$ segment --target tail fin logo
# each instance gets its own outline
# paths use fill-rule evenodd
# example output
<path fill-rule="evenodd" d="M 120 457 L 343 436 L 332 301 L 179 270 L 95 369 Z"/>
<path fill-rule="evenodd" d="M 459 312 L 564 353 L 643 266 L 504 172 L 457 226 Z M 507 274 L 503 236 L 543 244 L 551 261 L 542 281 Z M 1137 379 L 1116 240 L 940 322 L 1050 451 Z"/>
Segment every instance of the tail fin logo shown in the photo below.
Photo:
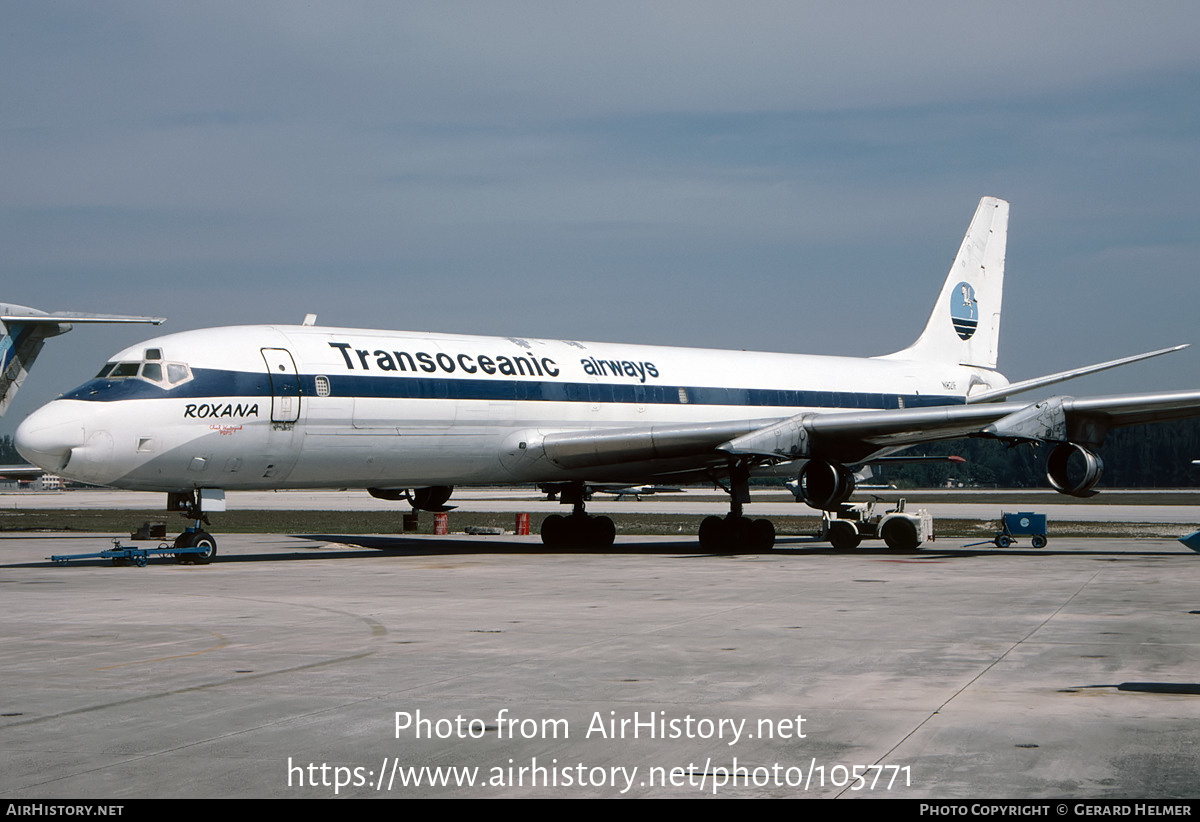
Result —
<path fill-rule="evenodd" d="M 978 325 L 978 306 L 973 287 L 968 282 L 960 282 L 951 297 L 950 313 L 953 326 L 958 336 L 963 340 L 969 340 L 974 334 Z"/>

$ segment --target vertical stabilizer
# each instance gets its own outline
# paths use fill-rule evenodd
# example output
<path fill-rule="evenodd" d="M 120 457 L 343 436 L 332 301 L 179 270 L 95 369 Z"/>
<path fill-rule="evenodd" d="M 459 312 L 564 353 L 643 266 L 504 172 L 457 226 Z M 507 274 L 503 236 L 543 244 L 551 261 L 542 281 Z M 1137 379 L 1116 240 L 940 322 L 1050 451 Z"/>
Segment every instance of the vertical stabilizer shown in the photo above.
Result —
<path fill-rule="evenodd" d="M 31 309 L 18 306 L 1 305 L 0 310 L 4 316 L 0 320 L 0 417 L 4 414 L 27 374 L 29 368 L 40 352 L 47 335 L 61 333 L 59 325 L 25 323 L 11 317 L 13 308 L 25 313 L 33 313 Z"/>
<path fill-rule="evenodd" d="M 1009 203 L 1000 199 L 985 196 L 980 202 L 924 330 L 911 346 L 885 358 L 946 363 L 995 369 L 997 362 Z"/>

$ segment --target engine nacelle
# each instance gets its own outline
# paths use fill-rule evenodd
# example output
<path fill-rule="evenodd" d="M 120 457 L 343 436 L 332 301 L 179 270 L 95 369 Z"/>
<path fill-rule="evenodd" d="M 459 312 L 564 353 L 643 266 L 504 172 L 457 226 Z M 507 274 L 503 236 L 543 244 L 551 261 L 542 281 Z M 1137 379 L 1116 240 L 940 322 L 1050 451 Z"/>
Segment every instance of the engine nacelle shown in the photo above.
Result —
<path fill-rule="evenodd" d="M 431 486 L 413 489 L 409 497 L 413 506 L 421 510 L 439 512 L 451 510 L 454 506 L 445 506 L 453 491 L 453 486 Z"/>
<path fill-rule="evenodd" d="M 819 510 L 835 511 L 848 500 L 855 488 L 855 481 L 853 473 L 843 465 L 822 460 L 809 460 L 799 472 L 798 482 L 800 495 L 806 504 Z"/>
<path fill-rule="evenodd" d="M 392 489 L 368 488 L 368 493 L 376 498 L 392 501 L 398 501 L 406 499 L 417 509 L 436 512 L 452 511 L 453 507 L 444 505 L 452 494 L 453 486 L 431 486 L 412 489 Z"/>
<path fill-rule="evenodd" d="M 1047 476 L 1051 486 L 1061 493 L 1077 497 L 1090 497 L 1099 493 L 1093 489 L 1103 475 L 1103 461 L 1097 454 L 1085 447 L 1074 443 L 1059 443 L 1050 453 L 1047 459 Z"/>

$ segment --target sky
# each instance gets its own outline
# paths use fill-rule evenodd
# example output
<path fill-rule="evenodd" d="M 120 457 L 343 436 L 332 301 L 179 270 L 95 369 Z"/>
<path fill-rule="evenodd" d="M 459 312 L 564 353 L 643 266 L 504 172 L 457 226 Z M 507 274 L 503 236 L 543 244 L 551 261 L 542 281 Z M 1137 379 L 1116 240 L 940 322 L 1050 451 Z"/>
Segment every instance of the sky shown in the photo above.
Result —
<path fill-rule="evenodd" d="M 1193 2 L 503 2 L 179 2 L 0 2 L 0 301 L 44 309 L 167 316 L 164 327 L 81 327 L 49 342 L 0 429 L 6 435 L 34 408 L 92 376 L 111 353 L 156 334 L 217 325 L 300 321 L 311 312 L 325 325 L 867 356 L 902 349 L 920 333 L 980 196 L 1011 201 L 1000 370 L 1015 380 L 1184 342 L 1200 342 L 1196 329 L 1200 232 L 1200 4 Z M 1200 387 L 1199 347 L 1062 386 L 1079 395 Z"/>

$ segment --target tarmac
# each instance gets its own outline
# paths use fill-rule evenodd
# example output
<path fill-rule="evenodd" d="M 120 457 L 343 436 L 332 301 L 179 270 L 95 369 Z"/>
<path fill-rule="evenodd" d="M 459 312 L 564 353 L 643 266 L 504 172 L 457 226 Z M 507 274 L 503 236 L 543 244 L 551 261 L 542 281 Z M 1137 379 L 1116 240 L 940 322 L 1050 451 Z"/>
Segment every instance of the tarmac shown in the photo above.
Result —
<path fill-rule="evenodd" d="M 7 799 L 450 797 L 1142 798 L 1195 798 L 1200 789 L 1200 557 L 1174 540 L 1053 539 L 1046 549 L 965 547 L 941 541 L 907 555 L 874 548 L 839 554 L 806 539 L 788 539 L 772 553 L 702 555 L 693 539 L 623 537 L 606 553 L 545 552 L 536 537 L 241 535 L 217 533 L 220 555 L 211 566 L 181 565 L 162 557 L 139 569 L 91 559 L 60 567 L 45 557 L 106 549 L 108 535 L 12 534 L 0 535 L 0 794 Z"/>

